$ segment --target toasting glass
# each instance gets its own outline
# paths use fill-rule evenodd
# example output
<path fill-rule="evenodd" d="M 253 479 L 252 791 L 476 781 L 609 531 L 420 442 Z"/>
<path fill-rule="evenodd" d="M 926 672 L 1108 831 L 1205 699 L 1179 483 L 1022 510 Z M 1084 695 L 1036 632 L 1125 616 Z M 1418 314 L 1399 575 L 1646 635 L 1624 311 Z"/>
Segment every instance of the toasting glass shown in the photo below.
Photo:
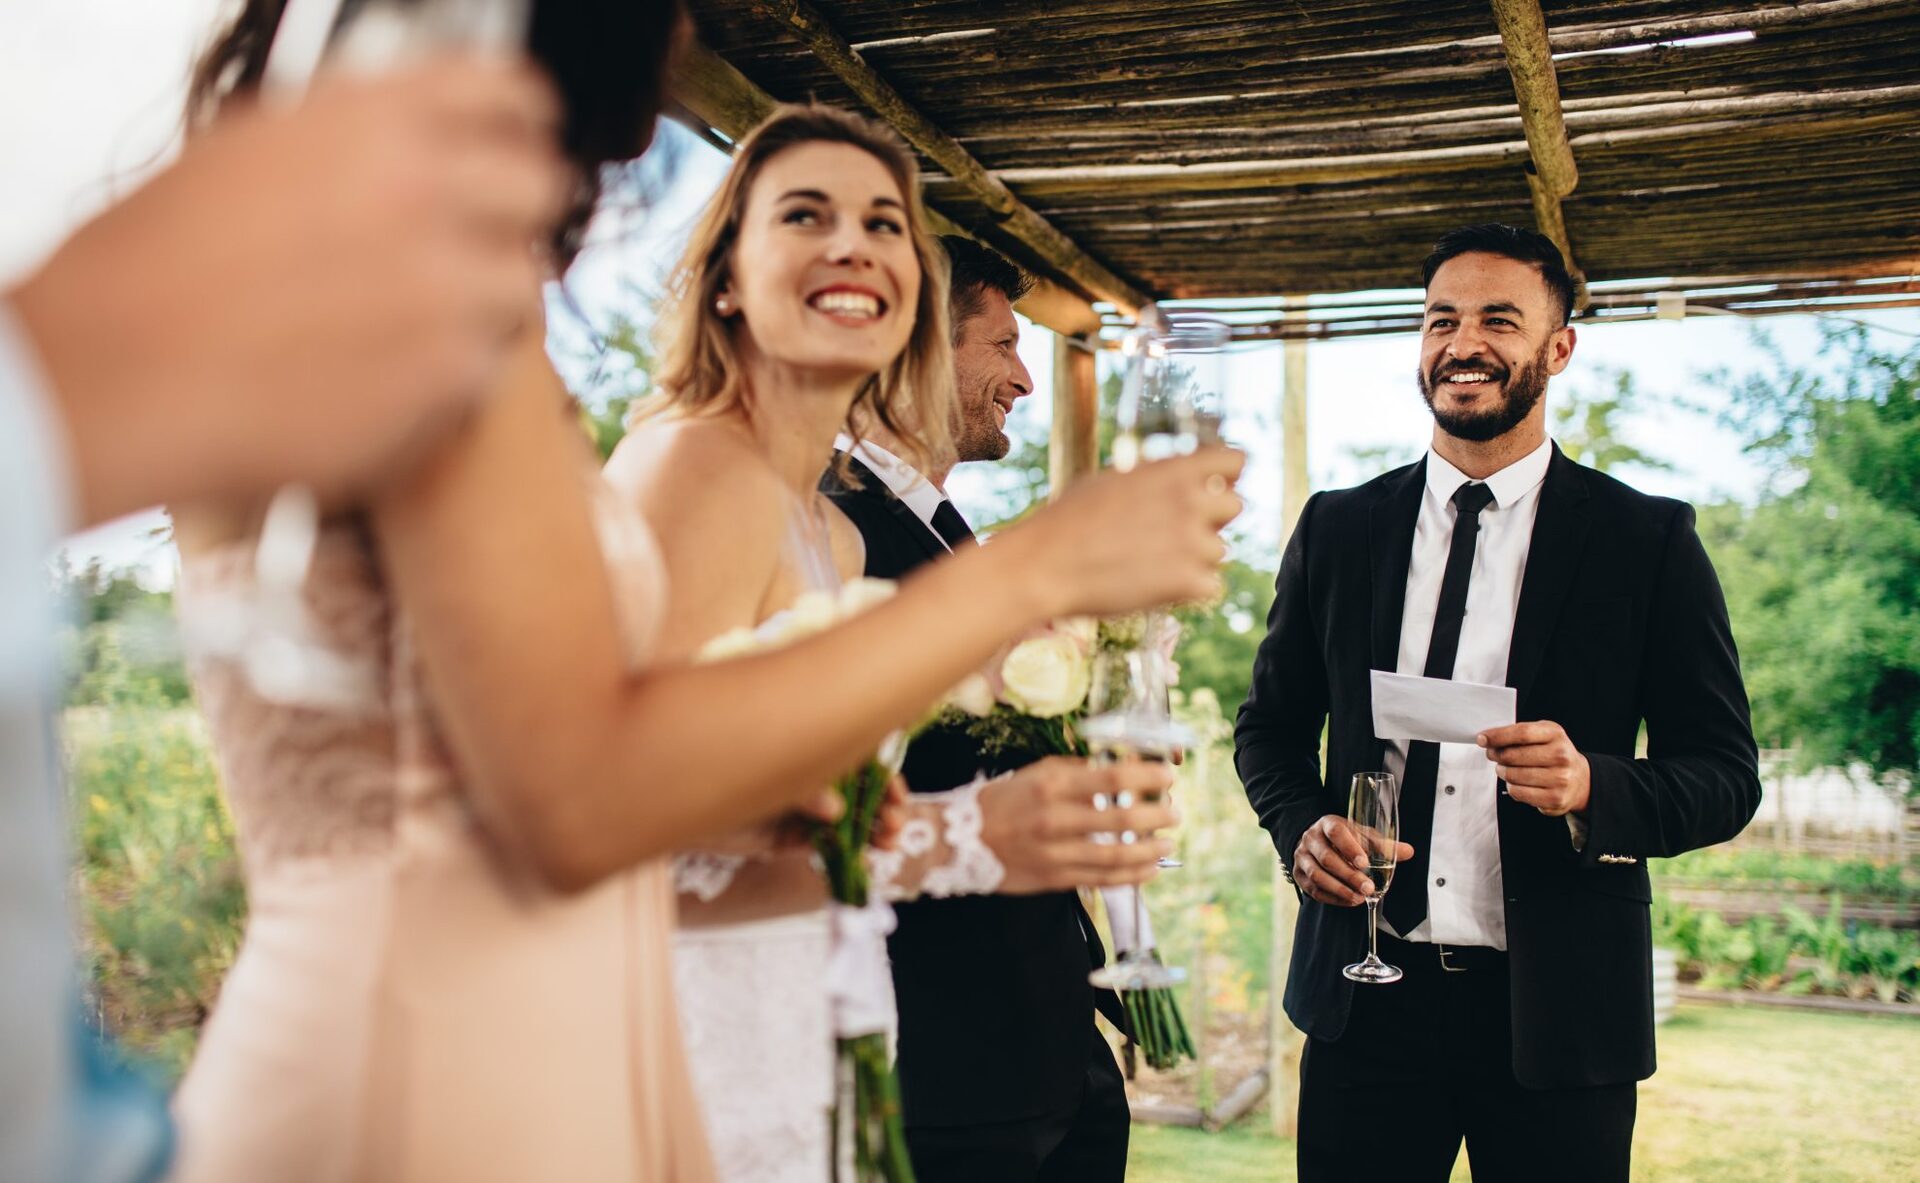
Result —
<path fill-rule="evenodd" d="M 1382 984 L 1398 981 L 1403 975 L 1400 969 L 1382 962 L 1377 953 L 1378 907 L 1391 882 L 1397 859 L 1398 839 L 1398 784 L 1393 774 L 1382 772 L 1361 772 L 1353 775 L 1347 817 L 1358 831 L 1367 855 L 1367 869 L 1374 889 L 1367 897 L 1369 948 L 1364 960 L 1343 968 L 1344 976 L 1356 982 Z"/>

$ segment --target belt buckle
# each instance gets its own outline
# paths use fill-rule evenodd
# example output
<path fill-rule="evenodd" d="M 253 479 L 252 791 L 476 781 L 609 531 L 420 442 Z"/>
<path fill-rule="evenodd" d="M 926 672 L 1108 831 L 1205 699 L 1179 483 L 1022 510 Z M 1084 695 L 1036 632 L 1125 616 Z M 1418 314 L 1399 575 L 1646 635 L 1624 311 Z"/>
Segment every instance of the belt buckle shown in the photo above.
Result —
<path fill-rule="evenodd" d="M 1466 966 L 1453 966 L 1449 960 L 1449 956 L 1455 951 L 1444 945 L 1436 943 L 1435 945 L 1441 969 L 1445 972 L 1452 973 L 1464 973 L 1469 971 Z"/>

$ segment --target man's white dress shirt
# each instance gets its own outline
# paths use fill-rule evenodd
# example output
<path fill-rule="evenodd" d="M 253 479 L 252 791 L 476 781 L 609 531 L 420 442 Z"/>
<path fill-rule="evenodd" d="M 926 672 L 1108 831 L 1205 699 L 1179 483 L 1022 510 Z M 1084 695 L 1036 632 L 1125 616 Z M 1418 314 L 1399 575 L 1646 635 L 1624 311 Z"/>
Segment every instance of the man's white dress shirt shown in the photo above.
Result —
<path fill-rule="evenodd" d="M 1440 744 L 1427 875 L 1428 916 L 1405 938 L 1416 941 L 1507 948 L 1497 818 L 1497 775 L 1484 750 L 1469 744 Z M 1541 490 L 1551 455 L 1551 441 L 1544 441 L 1536 450 L 1484 480 L 1495 498 L 1481 514 L 1453 680 L 1505 685 L 1512 635 Z M 1423 676 L 1456 516 L 1451 497 L 1471 479 L 1429 448 L 1426 458 L 1426 481 L 1412 545 L 1396 669 L 1401 674 Z M 1408 750 L 1407 741 L 1393 741 L 1385 757 L 1387 770 L 1403 780 Z"/>
<path fill-rule="evenodd" d="M 944 548 L 951 549 L 933 523 L 933 516 L 939 505 L 948 500 L 945 494 L 903 459 L 870 440 L 855 441 L 843 432 L 835 440 L 835 450 L 848 453 L 867 467 L 886 485 L 888 489 L 918 517 Z"/>

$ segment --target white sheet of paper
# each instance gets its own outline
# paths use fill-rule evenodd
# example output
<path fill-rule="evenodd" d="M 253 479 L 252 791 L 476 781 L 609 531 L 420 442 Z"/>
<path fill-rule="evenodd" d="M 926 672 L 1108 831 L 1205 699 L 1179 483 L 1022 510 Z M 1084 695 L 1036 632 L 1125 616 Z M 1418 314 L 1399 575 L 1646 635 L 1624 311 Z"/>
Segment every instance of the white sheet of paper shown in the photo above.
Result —
<path fill-rule="evenodd" d="M 1474 744 L 1479 731 L 1516 723 L 1517 692 L 1511 687 L 1411 676 L 1371 670 L 1372 709 L 1376 737 L 1392 741 L 1414 740 Z"/>

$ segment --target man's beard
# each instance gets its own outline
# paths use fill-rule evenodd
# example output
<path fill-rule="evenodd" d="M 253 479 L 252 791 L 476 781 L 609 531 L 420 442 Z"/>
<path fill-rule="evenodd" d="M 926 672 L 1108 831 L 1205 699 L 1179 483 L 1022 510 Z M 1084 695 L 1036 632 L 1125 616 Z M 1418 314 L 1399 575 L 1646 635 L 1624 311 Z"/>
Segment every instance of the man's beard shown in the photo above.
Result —
<path fill-rule="evenodd" d="M 1474 442 L 1487 442 L 1504 435 L 1526 419 L 1545 392 L 1548 379 L 1545 364 L 1549 341 L 1544 343 L 1533 359 L 1511 372 L 1497 365 L 1472 362 L 1443 362 L 1435 366 L 1433 372 L 1417 369 L 1417 380 L 1424 399 L 1441 430 L 1456 438 Z M 1439 371 L 1444 367 L 1448 373 L 1483 372 L 1502 388 L 1502 403 L 1491 408 L 1460 411 L 1443 411 L 1435 406 L 1433 390 L 1442 376 Z"/>
<path fill-rule="evenodd" d="M 1005 458 L 1010 452 L 1011 441 L 999 426 L 994 411 L 997 404 L 991 399 L 991 390 L 982 390 L 983 403 L 977 405 L 978 415 L 971 414 L 963 405 L 955 441 L 955 454 L 958 462 L 997 461 Z"/>

